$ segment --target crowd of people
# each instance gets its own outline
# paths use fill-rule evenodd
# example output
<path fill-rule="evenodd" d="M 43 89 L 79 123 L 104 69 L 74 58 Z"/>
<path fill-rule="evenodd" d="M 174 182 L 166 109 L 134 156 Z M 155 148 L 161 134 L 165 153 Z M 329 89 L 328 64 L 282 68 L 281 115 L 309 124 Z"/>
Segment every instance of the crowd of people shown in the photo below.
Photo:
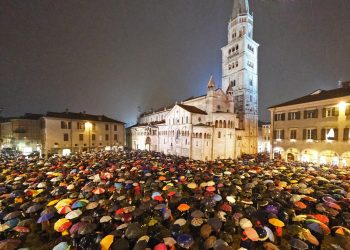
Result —
<path fill-rule="evenodd" d="M 44 159 L 37 156 L 27 158 L 23 156 L 0 156 L 0 249 L 52 249 L 56 250 L 91 249 L 143 250 L 208 249 L 220 250 L 291 249 L 323 249 L 350 250 L 350 168 L 325 166 L 295 162 L 291 163 L 258 158 L 235 160 L 219 160 L 211 162 L 201 162 L 154 152 L 124 150 L 119 152 L 105 151 Z"/>

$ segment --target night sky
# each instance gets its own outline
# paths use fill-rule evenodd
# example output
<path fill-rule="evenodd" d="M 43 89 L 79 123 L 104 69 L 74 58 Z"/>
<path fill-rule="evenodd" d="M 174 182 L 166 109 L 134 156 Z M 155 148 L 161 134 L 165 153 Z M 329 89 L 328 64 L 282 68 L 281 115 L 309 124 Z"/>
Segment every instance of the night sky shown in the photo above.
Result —
<path fill-rule="evenodd" d="M 0 0 L 0 105 L 3 109 L 2 116 L 20 115 L 26 112 L 41 113 L 48 111 L 63 111 L 67 108 L 74 113 L 84 111 L 94 114 L 104 114 L 131 124 L 135 122 L 139 106 L 142 111 L 148 111 L 151 107 L 158 108 L 194 96 L 206 93 L 206 85 L 212 72 L 217 84 L 221 87 L 221 49 L 227 42 L 227 24 L 232 10 L 233 0 L 120 0 L 78 1 Z M 350 80 L 350 0 L 250 0 L 250 8 L 254 15 L 254 38 L 260 45 L 258 62 L 260 119 L 267 120 L 269 116 L 267 107 L 308 93 L 319 88 L 329 89 L 337 87 L 337 80 Z"/>

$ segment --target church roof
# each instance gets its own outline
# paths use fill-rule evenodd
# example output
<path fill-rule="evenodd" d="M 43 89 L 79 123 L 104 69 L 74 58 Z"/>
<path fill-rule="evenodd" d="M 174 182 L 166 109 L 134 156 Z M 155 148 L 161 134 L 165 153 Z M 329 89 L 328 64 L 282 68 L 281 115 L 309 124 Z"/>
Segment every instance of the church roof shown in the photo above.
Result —
<path fill-rule="evenodd" d="M 340 88 L 328 90 L 318 90 L 308 95 L 285 102 L 280 104 L 269 107 L 269 109 L 272 108 L 282 107 L 287 106 L 312 102 L 342 97 L 350 95 L 350 87 L 342 87 Z"/>
<path fill-rule="evenodd" d="M 234 0 L 233 10 L 232 14 L 232 18 L 236 18 L 237 16 L 241 14 L 245 14 L 249 13 L 249 5 L 248 0 Z"/>
<path fill-rule="evenodd" d="M 187 105 L 181 104 L 176 104 L 180 107 L 191 113 L 193 113 L 207 115 L 207 112 L 200 109 L 194 106 Z"/>

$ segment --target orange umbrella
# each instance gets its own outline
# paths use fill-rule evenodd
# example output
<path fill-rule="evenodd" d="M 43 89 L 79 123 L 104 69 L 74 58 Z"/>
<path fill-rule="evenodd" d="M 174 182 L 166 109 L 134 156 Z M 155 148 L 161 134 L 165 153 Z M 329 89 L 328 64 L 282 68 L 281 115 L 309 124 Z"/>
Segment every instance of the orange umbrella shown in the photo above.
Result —
<path fill-rule="evenodd" d="M 97 188 L 92 191 L 94 194 L 103 194 L 105 191 L 105 189 L 101 188 Z"/>
<path fill-rule="evenodd" d="M 317 220 L 323 223 L 328 224 L 329 222 L 329 220 L 327 216 L 320 214 L 311 214 L 308 216 L 312 217 Z"/>
<path fill-rule="evenodd" d="M 307 205 L 304 203 L 300 201 L 298 201 L 294 203 L 295 206 L 300 209 L 303 209 L 307 208 Z"/>
<path fill-rule="evenodd" d="M 190 206 L 187 204 L 184 203 L 180 204 L 177 208 L 178 210 L 182 212 L 186 211 L 190 209 Z"/>

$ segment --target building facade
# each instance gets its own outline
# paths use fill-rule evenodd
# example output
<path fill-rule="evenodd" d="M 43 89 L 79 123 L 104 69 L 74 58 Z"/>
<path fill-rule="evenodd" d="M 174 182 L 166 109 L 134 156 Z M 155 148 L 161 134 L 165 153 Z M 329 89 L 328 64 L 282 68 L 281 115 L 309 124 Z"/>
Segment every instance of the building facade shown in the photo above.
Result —
<path fill-rule="evenodd" d="M 271 153 L 271 145 L 270 141 L 271 133 L 271 124 L 269 123 L 259 121 L 258 126 L 258 153 L 262 153 L 269 154 Z"/>
<path fill-rule="evenodd" d="M 41 139 L 44 154 L 64 154 L 64 155 L 77 152 L 90 151 L 105 149 L 111 149 L 126 145 L 125 144 L 125 127 L 124 123 L 110 118 L 103 115 L 94 115 L 82 113 L 62 112 L 49 112 L 40 119 L 41 127 Z"/>
<path fill-rule="evenodd" d="M 253 39 L 253 18 L 249 11 L 248 0 L 236 0 L 234 4 L 233 13 L 228 25 L 228 44 L 222 48 L 222 56 L 223 60 L 222 67 L 222 88 L 216 88 L 216 84 L 211 77 L 207 85 L 207 91 L 205 95 L 185 100 L 180 103 L 154 111 L 141 114 L 138 119 L 138 123 L 127 130 L 129 146 L 133 149 L 151 150 L 202 160 L 211 160 L 219 158 L 235 158 L 245 153 L 250 154 L 257 153 L 258 121 L 258 104 L 257 93 L 258 89 L 257 74 L 257 59 L 258 45 Z"/>
<path fill-rule="evenodd" d="M 3 119 L 0 124 L 0 128 L 1 148 L 10 148 L 28 154 L 34 151 L 40 151 L 42 146 L 41 140 L 40 119 L 42 115 L 32 114 L 26 114 L 20 117 L 10 118 Z"/>
<path fill-rule="evenodd" d="M 308 162 L 313 162 L 322 164 L 345 165 L 350 165 L 350 142 L 349 138 L 350 118 L 350 82 L 342 82 L 338 89 L 326 90 L 318 90 L 308 95 L 274 106 L 269 108 L 271 115 L 271 128 L 273 135 L 271 139 L 272 151 L 271 157 L 280 158 L 287 160 L 294 160 Z"/>

